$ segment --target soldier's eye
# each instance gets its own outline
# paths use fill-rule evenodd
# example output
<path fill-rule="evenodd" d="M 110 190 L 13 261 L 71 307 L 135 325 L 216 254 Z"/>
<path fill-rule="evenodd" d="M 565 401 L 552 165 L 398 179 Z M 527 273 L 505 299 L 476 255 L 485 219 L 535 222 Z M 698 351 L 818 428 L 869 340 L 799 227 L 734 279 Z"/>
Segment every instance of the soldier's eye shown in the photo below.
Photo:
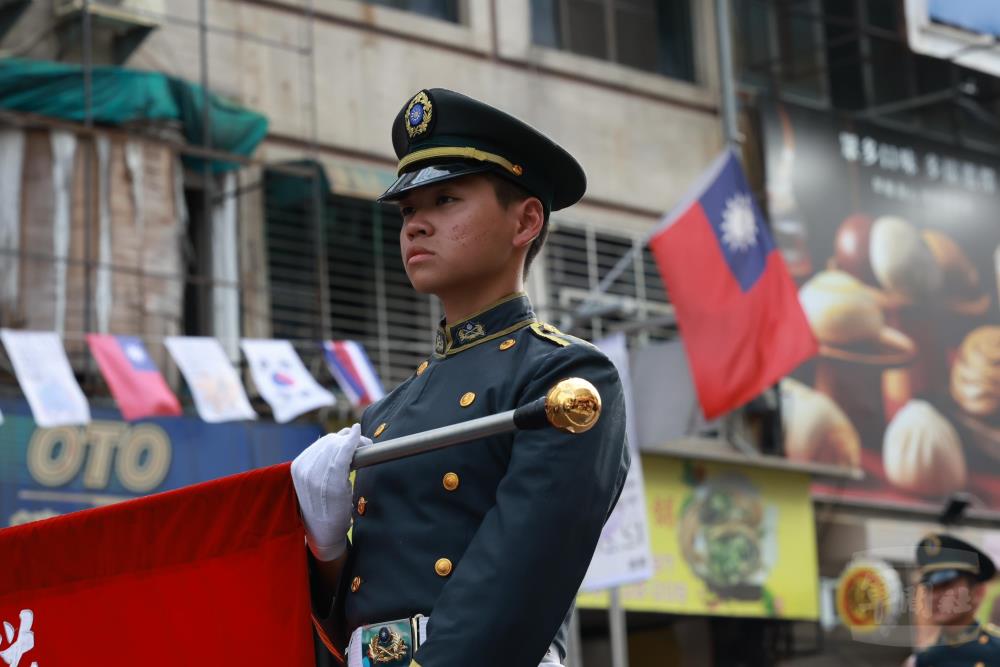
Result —
<path fill-rule="evenodd" d="M 456 200 L 455 198 L 448 195 L 440 195 L 437 199 L 438 205 L 446 204 Z"/>
<path fill-rule="evenodd" d="M 408 206 L 406 207 L 400 207 L 400 214 L 404 219 L 412 215 L 414 211 L 413 207 Z"/>

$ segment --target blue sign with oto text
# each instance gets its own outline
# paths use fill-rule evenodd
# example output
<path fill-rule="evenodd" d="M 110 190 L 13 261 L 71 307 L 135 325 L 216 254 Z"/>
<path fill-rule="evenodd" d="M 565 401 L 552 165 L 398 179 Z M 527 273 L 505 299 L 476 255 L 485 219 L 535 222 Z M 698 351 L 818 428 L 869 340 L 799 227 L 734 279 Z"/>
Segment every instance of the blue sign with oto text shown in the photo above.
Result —
<path fill-rule="evenodd" d="M 130 423 L 122 421 L 116 410 L 91 409 L 93 419 L 88 425 L 38 429 L 25 402 L 13 400 L 0 400 L 4 420 L 0 427 L 0 528 L 155 493 L 290 460 L 322 434 L 318 424 L 284 425 L 262 422 L 237 422 L 210 424 L 195 417 L 161 418 Z"/>

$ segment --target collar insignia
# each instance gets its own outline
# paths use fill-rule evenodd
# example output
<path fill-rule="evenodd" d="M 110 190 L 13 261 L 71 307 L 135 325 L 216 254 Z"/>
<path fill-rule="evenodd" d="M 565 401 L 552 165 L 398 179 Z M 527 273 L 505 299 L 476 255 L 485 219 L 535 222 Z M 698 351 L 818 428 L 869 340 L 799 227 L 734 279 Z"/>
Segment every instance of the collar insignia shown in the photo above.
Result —
<path fill-rule="evenodd" d="M 469 322 L 464 325 L 457 333 L 458 338 L 461 343 L 465 343 L 470 342 L 486 335 L 485 329 L 481 323 L 475 323 Z"/>

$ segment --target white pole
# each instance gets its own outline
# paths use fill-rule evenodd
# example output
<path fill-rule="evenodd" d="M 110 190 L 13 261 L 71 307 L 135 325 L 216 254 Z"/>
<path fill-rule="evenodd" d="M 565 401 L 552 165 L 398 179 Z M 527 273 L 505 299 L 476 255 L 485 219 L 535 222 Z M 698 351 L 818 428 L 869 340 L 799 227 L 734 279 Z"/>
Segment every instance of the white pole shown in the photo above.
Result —
<path fill-rule="evenodd" d="M 615 587 L 610 590 L 609 618 L 612 667 L 628 667 L 629 662 L 628 657 L 627 632 L 625 611 L 621 604 L 619 588 Z"/>

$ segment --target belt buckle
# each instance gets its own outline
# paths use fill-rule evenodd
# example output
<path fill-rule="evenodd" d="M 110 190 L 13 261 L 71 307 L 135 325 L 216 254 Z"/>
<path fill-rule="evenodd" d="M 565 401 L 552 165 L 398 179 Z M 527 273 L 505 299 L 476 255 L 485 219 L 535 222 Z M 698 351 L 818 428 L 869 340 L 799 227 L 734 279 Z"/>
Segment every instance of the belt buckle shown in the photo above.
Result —
<path fill-rule="evenodd" d="M 412 619 L 406 618 L 392 621 L 365 626 L 361 634 L 362 650 L 364 654 L 363 665 L 367 667 L 377 665 L 398 666 L 409 665 L 415 650 L 415 639 L 416 635 L 413 630 Z"/>

